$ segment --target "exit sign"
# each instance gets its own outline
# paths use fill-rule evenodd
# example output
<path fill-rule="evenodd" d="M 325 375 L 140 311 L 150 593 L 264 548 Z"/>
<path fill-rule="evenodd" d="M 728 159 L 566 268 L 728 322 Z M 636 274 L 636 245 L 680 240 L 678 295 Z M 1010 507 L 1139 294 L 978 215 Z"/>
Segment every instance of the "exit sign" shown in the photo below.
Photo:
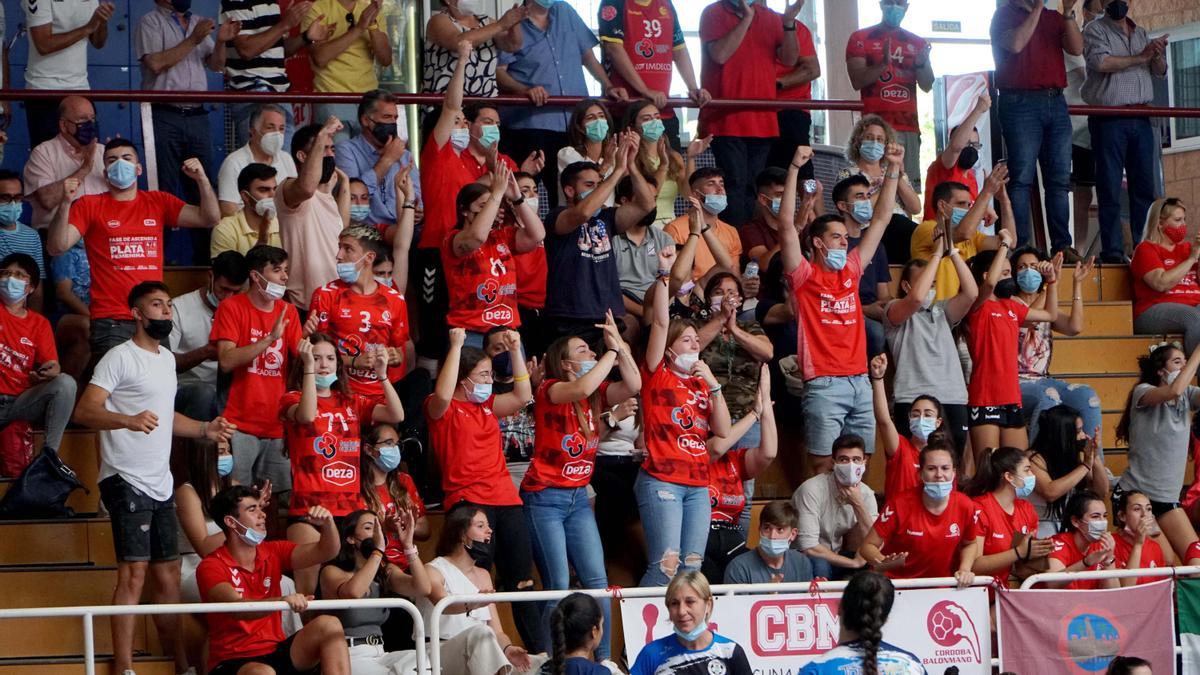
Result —
<path fill-rule="evenodd" d="M 940 21 L 936 20 L 932 22 L 932 32 L 961 33 L 962 29 L 961 21 Z"/>

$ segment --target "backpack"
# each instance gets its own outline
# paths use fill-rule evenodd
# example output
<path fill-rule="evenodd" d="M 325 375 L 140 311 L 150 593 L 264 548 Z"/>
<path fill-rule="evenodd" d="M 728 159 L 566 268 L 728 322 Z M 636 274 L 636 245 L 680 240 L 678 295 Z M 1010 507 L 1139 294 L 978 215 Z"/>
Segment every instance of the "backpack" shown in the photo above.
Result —
<path fill-rule="evenodd" d="M 0 501 L 0 518 L 68 518 L 74 516 L 74 510 L 66 506 L 67 497 L 76 489 L 85 489 L 72 469 L 63 462 L 54 449 L 45 448 L 31 461 Z"/>

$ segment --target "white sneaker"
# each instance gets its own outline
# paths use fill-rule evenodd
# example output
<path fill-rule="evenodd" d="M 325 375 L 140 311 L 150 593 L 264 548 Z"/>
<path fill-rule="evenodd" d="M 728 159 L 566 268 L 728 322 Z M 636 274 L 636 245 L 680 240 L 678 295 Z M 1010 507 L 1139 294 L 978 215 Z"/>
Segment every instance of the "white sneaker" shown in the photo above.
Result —
<path fill-rule="evenodd" d="M 127 669 L 123 671 L 122 675 L 136 675 L 135 671 L 131 669 Z"/>

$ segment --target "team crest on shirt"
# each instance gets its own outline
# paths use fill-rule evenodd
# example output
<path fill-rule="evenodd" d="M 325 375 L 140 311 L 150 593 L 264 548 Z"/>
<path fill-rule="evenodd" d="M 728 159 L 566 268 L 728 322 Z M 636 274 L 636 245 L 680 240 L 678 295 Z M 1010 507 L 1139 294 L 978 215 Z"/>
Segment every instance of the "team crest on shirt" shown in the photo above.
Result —
<path fill-rule="evenodd" d="M 577 432 L 563 437 L 561 445 L 563 451 L 572 458 L 576 458 L 583 454 L 586 447 L 586 442 L 580 434 Z"/>
<path fill-rule="evenodd" d="M 500 292 L 499 283 L 495 278 L 489 278 L 479 285 L 476 290 L 476 297 L 480 300 L 489 304 L 495 301 Z"/>
<path fill-rule="evenodd" d="M 313 449 L 315 453 L 327 459 L 332 459 L 337 453 L 337 439 L 332 433 L 325 433 L 313 439 Z"/>
<path fill-rule="evenodd" d="M 616 18 L 617 14 L 617 10 L 615 6 L 609 5 L 603 8 L 601 12 L 601 19 L 605 21 L 611 21 Z"/>
<path fill-rule="evenodd" d="M 121 221 L 113 219 L 115 220 L 110 220 L 106 222 L 107 227 L 114 229 L 121 227 Z"/>
<path fill-rule="evenodd" d="M 654 44 L 648 39 L 639 40 L 635 47 L 636 52 L 641 56 L 646 59 L 653 57 L 654 53 Z"/>
<path fill-rule="evenodd" d="M 673 422 L 682 429 L 689 430 L 695 426 L 695 420 L 694 415 L 690 407 L 678 407 L 673 409 L 671 416 Z"/>
<path fill-rule="evenodd" d="M 951 523 L 949 529 L 949 533 L 946 538 L 957 538 L 961 536 L 961 532 L 960 527 L 957 523 Z"/>
<path fill-rule="evenodd" d="M 707 670 L 709 675 L 726 675 L 727 668 L 724 662 L 716 660 L 710 660 L 707 665 Z"/>

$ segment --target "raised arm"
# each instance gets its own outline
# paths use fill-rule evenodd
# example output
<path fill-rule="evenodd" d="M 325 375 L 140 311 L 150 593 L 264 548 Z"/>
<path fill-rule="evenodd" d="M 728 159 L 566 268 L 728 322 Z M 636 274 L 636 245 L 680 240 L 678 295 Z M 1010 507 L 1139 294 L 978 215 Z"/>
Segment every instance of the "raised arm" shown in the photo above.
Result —
<path fill-rule="evenodd" d="M 221 218 L 220 207 L 218 199 L 199 159 L 192 157 L 185 160 L 182 167 L 183 174 L 195 181 L 198 189 L 200 200 L 199 206 L 185 205 L 178 216 L 178 226 L 190 228 L 213 228 Z"/>
<path fill-rule="evenodd" d="M 589 221 L 594 213 L 605 207 L 605 203 L 614 192 L 621 179 L 625 176 L 627 169 L 629 148 L 623 137 L 618 149 L 613 171 L 606 177 L 583 199 L 559 213 L 554 225 L 555 232 L 560 235 L 566 235 L 575 231 Z M 647 213 L 644 211 L 634 222 Z M 622 212 L 619 207 L 618 215 Z"/>
<path fill-rule="evenodd" d="M 523 352 L 519 333 L 514 330 L 507 330 L 501 337 L 501 343 L 509 353 L 513 371 L 514 381 L 514 388 L 512 392 L 497 396 L 493 404 L 493 408 L 495 415 L 502 418 L 510 416 L 525 408 L 533 398 L 530 376 Z"/>
<path fill-rule="evenodd" d="M 298 347 L 298 351 L 303 369 L 300 402 L 287 409 L 286 416 L 289 420 L 302 424 L 311 424 L 316 418 L 318 410 L 318 404 L 315 380 L 315 368 L 311 342 L 306 337 L 301 339 Z"/>
<path fill-rule="evenodd" d="M 666 277 L 661 277 L 652 284 L 653 308 L 651 326 L 645 354 L 645 364 L 648 371 L 652 373 L 657 371 L 665 355 L 667 346 L 666 342 L 667 334 L 670 322 L 669 311 L 668 283 Z"/>
<path fill-rule="evenodd" d="M 1139 407 L 1145 407 L 1162 404 L 1176 399 L 1185 393 L 1196 375 L 1197 369 L 1200 365 L 1200 345 L 1193 352 L 1178 375 L 1170 384 L 1161 385 L 1143 394 L 1139 401 Z"/>
<path fill-rule="evenodd" d="M 452 248 L 455 256 L 464 257 L 481 248 L 488 238 L 492 227 L 498 216 L 511 175 L 511 171 L 506 162 L 499 162 L 491 175 L 490 188 L 490 197 L 480 212 L 473 217 L 470 223 L 455 235 L 452 240 Z"/>
<path fill-rule="evenodd" d="M 779 230 L 780 251 L 784 273 L 789 274 L 800 266 L 803 256 L 798 231 L 795 225 L 795 211 L 798 177 L 800 169 L 812 159 L 813 153 L 811 146 L 798 146 L 788 168 L 784 193 L 781 199 Z"/>
<path fill-rule="evenodd" d="M 1044 3 L 1033 3 L 1029 13 L 1023 21 L 1016 27 L 1003 32 L 999 37 L 1000 46 L 1005 50 L 1014 54 L 1023 51 L 1034 34 L 1044 9 Z"/>
<path fill-rule="evenodd" d="M 1031 325 L 1037 323 L 1053 323 L 1059 318 L 1057 285 L 1062 273 L 1062 255 L 1060 251 L 1051 261 L 1045 261 L 1038 263 L 1037 267 L 1046 281 L 1044 293 L 1045 301 L 1045 309 L 1030 308 L 1026 316 L 1025 325 Z"/>
<path fill-rule="evenodd" d="M 50 226 L 47 239 L 47 252 L 52 256 L 62 255 L 78 242 L 82 236 L 77 228 L 69 223 L 70 217 L 70 212 L 74 207 L 72 203 L 80 187 L 80 178 L 70 177 L 63 182 L 63 203 L 58 207 Z"/>
<path fill-rule="evenodd" d="M 698 200 L 693 196 L 687 198 L 689 208 L 687 213 L 689 229 L 687 238 L 681 246 L 677 245 L 677 252 L 670 271 L 670 293 L 674 294 L 692 279 L 692 275 L 695 256 L 702 235 L 703 221 L 702 208 Z"/>
<path fill-rule="evenodd" d="M 737 25 L 722 37 L 704 44 L 703 48 L 707 50 L 709 56 L 719 65 L 724 65 L 738 49 L 745 38 L 753 22 L 755 10 L 755 5 L 747 0 L 740 0 L 739 9 L 741 13 L 741 19 Z"/>
<path fill-rule="evenodd" d="M 959 292 L 952 298 L 947 301 L 945 309 L 948 318 L 953 325 L 957 325 L 969 312 L 979 294 L 979 288 L 966 262 L 956 248 L 952 248 L 951 253 L 951 259 L 959 280 Z"/>
<path fill-rule="evenodd" d="M 298 176 L 285 182 L 281 190 L 283 203 L 290 208 L 295 208 L 312 197 L 320 187 L 323 167 L 323 160 L 326 144 L 330 143 L 334 134 L 344 127 L 336 117 L 330 116 L 314 139 L 312 145 Z"/>
<path fill-rule="evenodd" d="M 973 109 L 951 135 L 947 147 L 941 154 L 939 158 L 944 169 L 952 169 L 956 164 L 960 154 L 967 146 L 979 120 L 991 107 L 991 98 L 986 89 L 980 94 Z M 927 186 L 928 190 L 936 186 Z"/>
<path fill-rule="evenodd" d="M 887 457 L 891 458 L 899 448 L 900 436 L 892 420 L 892 416 L 884 382 L 884 378 L 888 364 L 888 358 L 886 354 L 880 354 L 871 359 L 869 375 L 872 384 L 874 413 L 876 422 L 876 433 L 882 442 Z"/>
<path fill-rule="evenodd" d="M 892 218 L 905 150 L 900 144 L 889 144 L 886 156 L 889 166 L 879 198 L 876 204 L 870 225 L 866 230 L 856 250 L 864 267 L 871 261 L 879 245 Z"/>
<path fill-rule="evenodd" d="M 281 311 L 277 317 L 270 333 L 265 338 L 239 347 L 232 340 L 217 340 L 219 370 L 225 373 L 229 373 L 236 369 L 248 364 L 282 338 L 285 329 L 290 322 L 285 316 L 286 312 Z"/>
<path fill-rule="evenodd" d="M 333 517 L 324 506 L 315 505 L 310 508 L 307 514 L 307 522 L 315 527 L 320 533 L 320 539 L 315 542 L 299 545 L 292 551 L 292 569 L 302 569 L 319 565 L 332 559 L 338 555 L 341 547 L 340 538 Z"/>
<path fill-rule="evenodd" d="M 890 302 L 885 308 L 888 321 L 893 326 L 901 325 L 920 309 L 928 292 L 933 286 L 943 255 L 943 247 L 940 241 L 942 232 L 939 228 L 934 234 L 934 251 L 932 256 L 916 277 L 911 283 L 909 292 L 903 297 Z"/>
<path fill-rule="evenodd" d="M 411 176 L 413 164 L 410 163 L 397 172 L 394 181 L 397 203 L 396 209 L 397 220 L 392 237 L 393 278 L 396 289 L 403 294 L 408 280 L 409 258 L 414 231 L 416 210 L 414 204 L 416 195 Z"/>
<path fill-rule="evenodd" d="M 469 40 L 460 40 L 456 52 L 458 58 L 444 97 L 441 112 L 431 135 L 437 147 L 443 147 L 448 143 L 462 113 L 465 79 L 465 71 L 469 57 L 473 50 L 473 43 Z"/>
<path fill-rule="evenodd" d="M 637 135 L 632 132 L 626 132 L 621 138 L 620 142 L 628 147 L 625 153 L 625 175 L 630 177 L 633 189 L 633 199 L 618 207 L 616 213 L 615 223 L 618 233 L 624 232 L 638 223 L 649 213 L 656 208 L 656 194 L 655 190 L 636 167 L 636 160 L 639 141 Z M 616 156 L 617 163 L 621 160 L 620 148 Z"/>
<path fill-rule="evenodd" d="M 1084 314 L 1082 282 L 1091 275 L 1094 267 L 1094 258 L 1090 258 L 1085 261 L 1077 261 L 1072 276 L 1072 298 L 1071 309 L 1070 313 L 1064 313 L 1060 310 L 1058 318 L 1051 324 L 1054 330 L 1066 336 L 1077 336 L 1083 331 Z"/>
<path fill-rule="evenodd" d="M 744 459 L 748 476 L 760 476 L 777 456 L 778 450 L 778 436 L 771 395 L 771 381 L 769 365 L 764 363 L 760 367 L 759 383 L 756 402 L 750 413 L 760 421 L 761 438 L 759 446 L 748 450 Z M 730 433 L 729 438 L 738 438 L 735 433 Z"/>
<path fill-rule="evenodd" d="M 458 384 L 458 374 L 462 348 L 465 342 L 465 329 L 455 327 L 449 330 L 448 338 L 449 346 L 448 351 L 438 375 L 433 394 L 429 401 L 427 408 L 429 415 L 432 419 L 440 419 L 449 408 Z"/>

